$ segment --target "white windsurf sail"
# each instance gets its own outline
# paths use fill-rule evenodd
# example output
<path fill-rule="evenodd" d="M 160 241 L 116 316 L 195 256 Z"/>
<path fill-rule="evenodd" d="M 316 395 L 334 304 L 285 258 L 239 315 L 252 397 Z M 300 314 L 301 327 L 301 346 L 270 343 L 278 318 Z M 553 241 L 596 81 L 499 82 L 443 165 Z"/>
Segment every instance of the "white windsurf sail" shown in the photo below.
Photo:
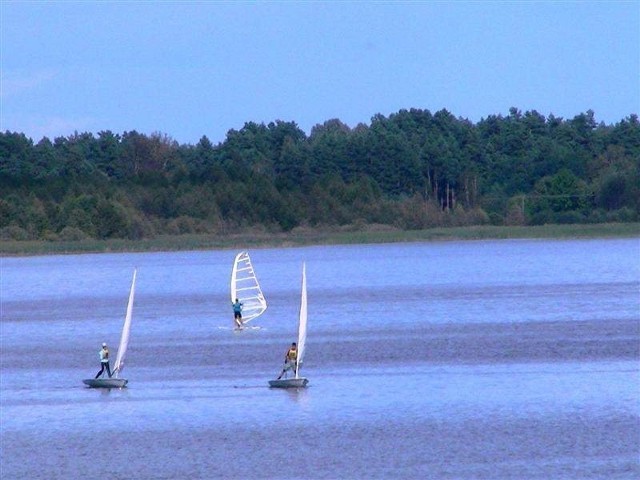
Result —
<path fill-rule="evenodd" d="M 235 258 L 232 269 L 230 294 L 232 304 L 237 299 L 243 304 L 242 311 L 242 321 L 245 324 L 263 314 L 267 308 L 267 303 L 263 294 L 251 262 L 248 252 L 244 251 L 238 254 Z"/>
<path fill-rule="evenodd" d="M 306 277 L 306 266 L 303 262 L 302 275 L 301 300 L 300 306 L 298 334 L 296 366 L 295 367 L 295 377 L 299 378 L 298 374 L 299 366 L 302 364 L 305 351 L 305 347 L 307 331 L 307 300 Z"/>
<path fill-rule="evenodd" d="M 129 297 L 126 314 L 116 359 L 113 372 L 116 378 L 118 378 L 118 374 L 123 370 L 125 363 L 125 357 L 129 340 L 133 306 L 135 291 L 135 286 L 137 270 L 134 269 L 133 277 Z"/>

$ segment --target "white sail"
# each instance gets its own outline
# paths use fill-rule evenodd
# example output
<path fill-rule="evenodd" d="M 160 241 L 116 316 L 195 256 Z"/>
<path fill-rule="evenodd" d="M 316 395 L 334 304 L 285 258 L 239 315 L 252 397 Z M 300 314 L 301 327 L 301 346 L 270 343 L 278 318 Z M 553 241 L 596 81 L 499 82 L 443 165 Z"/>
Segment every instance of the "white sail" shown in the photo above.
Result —
<path fill-rule="evenodd" d="M 301 300 L 300 306 L 299 319 L 296 366 L 295 367 L 295 377 L 299 378 L 298 374 L 299 366 L 302 364 L 305 351 L 305 347 L 307 331 L 307 300 L 306 277 L 306 266 L 303 262 L 302 275 Z"/>
<path fill-rule="evenodd" d="M 267 308 L 267 304 L 259 284 L 249 256 L 248 252 L 244 251 L 238 254 L 235 258 L 232 269 L 230 294 L 232 304 L 237 299 L 243 304 L 242 313 L 242 320 L 245 324 L 263 314 Z"/>
<path fill-rule="evenodd" d="M 131 324 L 135 290 L 135 285 L 137 270 L 134 269 L 132 282 L 129 297 L 126 314 L 116 359 L 114 366 L 114 374 L 117 379 L 119 373 L 123 370 L 125 363 L 125 358 L 127 347 L 129 342 L 130 330 Z"/>

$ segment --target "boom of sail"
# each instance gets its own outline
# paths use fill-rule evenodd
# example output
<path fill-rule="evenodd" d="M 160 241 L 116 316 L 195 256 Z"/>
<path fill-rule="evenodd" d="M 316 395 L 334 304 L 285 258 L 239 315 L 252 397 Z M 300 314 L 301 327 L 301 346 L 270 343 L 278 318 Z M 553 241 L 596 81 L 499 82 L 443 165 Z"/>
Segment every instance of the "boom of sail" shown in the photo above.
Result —
<path fill-rule="evenodd" d="M 234 261 L 232 270 L 230 290 L 231 301 L 233 304 L 237 298 L 243 304 L 242 317 L 243 324 L 247 323 L 263 314 L 267 308 L 267 303 L 263 294 L 249 256 L 248 252 L 244 251 L 237 254 Z"/>

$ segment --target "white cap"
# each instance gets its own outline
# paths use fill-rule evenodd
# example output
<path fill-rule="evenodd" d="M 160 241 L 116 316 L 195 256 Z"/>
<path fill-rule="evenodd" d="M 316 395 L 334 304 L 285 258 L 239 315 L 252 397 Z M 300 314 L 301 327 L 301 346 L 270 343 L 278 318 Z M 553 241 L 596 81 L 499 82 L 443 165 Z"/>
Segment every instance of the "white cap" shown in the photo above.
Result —
<path fill-rule="evenodd" d="M 103 342 L 102 345 L 104 347 L 108 346 L 107 345 L 107 344 Z"/>

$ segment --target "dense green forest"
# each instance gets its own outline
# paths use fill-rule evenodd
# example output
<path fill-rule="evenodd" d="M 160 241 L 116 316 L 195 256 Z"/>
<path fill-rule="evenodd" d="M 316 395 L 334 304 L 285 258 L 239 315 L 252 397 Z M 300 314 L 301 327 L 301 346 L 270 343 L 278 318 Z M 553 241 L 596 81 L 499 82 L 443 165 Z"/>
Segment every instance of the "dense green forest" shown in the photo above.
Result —
<path fill-rule="evenodd" d="M 64 240 L 123 238 L 138 239 L 164 234 L 255 232 L 282 232 L 307 228 L 381 228 L 420 229 L 443 226 L 623 222 L 640 220 L 640 124 L 635 113 L 613 125 L 597 124 L 592 110 L 568 120 L 512 108 L 507 116 L 492 115 L 475 124 L 443 110 L 433 113 L 419 109 L 403 110 L 389 116 L 377 115 L 369 123 L 350 128 L 335 118 L 313 128 L 308 136 L 293 122 L 276 121 L 268 124 L 246 123 L 242 129 L 229 131 L 224 141 L 214 146 L 205 135 L 196 145 L 181 145 L 162 132 L 146 135 L 134 131 L 118 134 L 108 131 L 82 133 L 35 142 L 21 133 L 0 132 L 0 239 L 23 240 L 31 239 Z"/>

